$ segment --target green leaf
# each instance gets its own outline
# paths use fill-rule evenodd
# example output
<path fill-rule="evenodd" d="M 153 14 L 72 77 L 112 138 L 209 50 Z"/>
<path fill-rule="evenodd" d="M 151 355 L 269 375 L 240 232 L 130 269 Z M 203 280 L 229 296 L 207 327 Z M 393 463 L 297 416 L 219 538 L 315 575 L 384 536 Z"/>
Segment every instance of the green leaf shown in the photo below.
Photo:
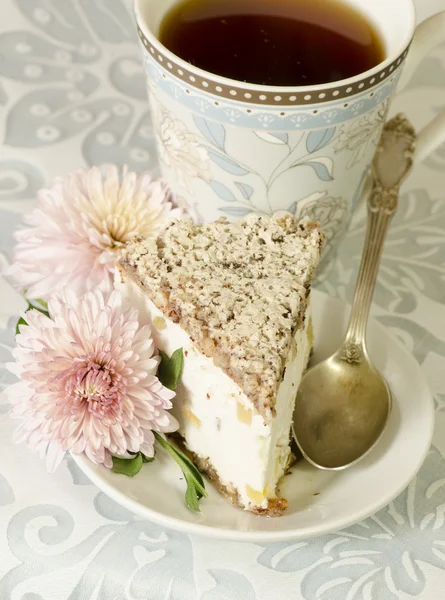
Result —
<path fill-rule="evenodd" d="M 207 497 L 207 493 L 205 489 L 204 481 L 201 474 L 193 463 L 188 458 L 157 432 L 153 432 L 157 441 L 170 455 L 180 467 L 184 475 L 187 485 L 185 496 L 186 502 L 189 508 L 199 513 L 199 500 L 203 497 Z"/>
<path fill-rule="evenodd" d="M 113 464 L 112 471 L 116 473 L 126 475 L 130 477 L 134 477 L 141 470 L 143 463 L 143 456 L 139 451 L 133 458 L 129 459 L 125 459 L 116 457 L 112 457 Z"/>
<path fill-rule="evenodd" d="M 37 305 L 39 304 L 44 308 L 47 313 L 48 307 L 48 303 L 42 299 L 36 299 L 31 302 L 34 302 L 38 304 L 33 304 L 33 307 L 42 312 L 43 312 L 39 306 Z"/>
<path fill-rule="evenodd" d="M 184 360 L 183 349 L 179 348 L 174 352 L 170 358 L 163 352 L 159 350 L 159 354 L 161 357 L 161 362 L 158 368 L 157 376 L 158 378 L 164 386 L 171 390 L 176 391 L 177 383 L 183 371 Z"/>
<path fill-rule="evenodd" d="M 36 310 L 40 312 L 49 318 L 49 312 L 46 310 L 48 306 L 46 302 L 42 299 L 38 299 L 34 301 L 40 304 L 40 306 L 32 304 L 26 299 L 28 305 L 24 313 L 26 313 L 31 310 Z M 20 333 L 19 329 L 21 325 L 29 325 L 23 317 L 20 317 L 17 323 L 16 328 L 16 336 Z"/>
<path fill-rule="evenodd" d="M 147 456 L 141 453 L 142 459 L 144 464 L 145 463 L 150 463 L 154 461 L 155 457 L 156 456 L 151 457 L 147 457 Z"/>
<path fill-rule="evenodd" d="M 43 307 L 43 302 L 47 309 L 47 305 L 43 300 L 39 300 L 36 302 L 42 303 L 41 307 L 37 304 L 31 304 L 28 300 L 28 307 L 26 310 L 26 312 L 33 309 L 38 311 L 48 317 L 50 316 L 48 310 L 47 310 Z"/>
<path fill-rule="evenodd" d="M 20 317 L 17 323 L 16 328 L 16 334 L 17 336 L 20 332 L 20 326 L 23 325 L 28 325 L 24 318 L 22 317 Z"/>
<path fill-rule="evenodd" d="M 194 487 L 192 482 L 186 476 L 187 487 L 185 495 L 186 502 L 188 507 L 192 510 L 196 512 L 200 512 L 199 501 L 201 497 L 199 493 L 197 493 Z"/>

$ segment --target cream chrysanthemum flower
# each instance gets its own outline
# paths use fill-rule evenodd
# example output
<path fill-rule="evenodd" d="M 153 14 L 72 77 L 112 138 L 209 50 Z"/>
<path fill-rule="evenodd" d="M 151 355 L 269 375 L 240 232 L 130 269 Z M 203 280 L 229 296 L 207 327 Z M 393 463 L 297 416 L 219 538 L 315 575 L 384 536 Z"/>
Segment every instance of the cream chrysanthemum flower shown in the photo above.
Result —
<path fill-rule="evenodd" d="M 112 456 L 124 456 L 128 452 L 140 452 L 151 458 L 154 454 L 154 432 L 170 432 L 177 429 L 178 424 L 168 411 L 172 406 L 171 399 L 176 395 L 161 384 L 156 374 L 160 359 L 154 355 L 155 349 L 149 326 L 139 327 L 137 309 L 123 309 L 121 293 L 115 291 L 110 294 L 97 290 L 79 297 L 71 290 L 64 290 L 60 296 L 55 295 L 50 299 L 48 307 L 50 318 L 36 310 L 28 311 L 25 316 L 28 326 L 22 325 L 13 354 L 15 362 L 7 366 L 20 380 L 4 390 L 11 402 L 11 415 L 22 420 L 15 437 L 17 442 L 25 442 L 46 459 L 48 471 L 54 471 L 68 449 L 75 454 L 84 454 L 94 463 L 112 467 Z"/>
<path fill-rule="evenodd" d="M 154 179 L 147 173 L 137 174 L 124 168 L 121 174 L 114 165 L 100 169 L 96 167 L 86 170 L 80 170 L 56 181 L 52 188 L 40 190 L 38 197 L 39 206 L 23 218 L 28 227 L 16 232 L 17 243 L 14 260 L 9 272 L 29 298 L 42 298 L 46 300 L 66 286 L 81 294 L 99 285 L 104 289 L 111 289 L 115 262 L 122 247 L 135 236 L 157 237 L 172 220 L 183 218 L 183 209 L 173 208 L 170 191 L 164 182 Z"/>

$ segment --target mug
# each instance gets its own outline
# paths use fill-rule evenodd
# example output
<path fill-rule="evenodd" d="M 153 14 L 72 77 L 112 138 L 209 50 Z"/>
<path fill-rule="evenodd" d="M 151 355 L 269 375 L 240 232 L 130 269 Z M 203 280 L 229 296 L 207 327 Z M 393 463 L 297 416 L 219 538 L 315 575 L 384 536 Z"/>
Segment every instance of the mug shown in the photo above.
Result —
<path fill-rule="evenodd" d="M 412 0 L 353 0 L 352 4 L 377 26 L 385 46 L 385 60 L 373 68 L 354 77 L 331 83 L 296 87 L 262 86 L 229 79 L 204 71 L 186 62 L 166 49 L 157 38 L 161 21 L 177 0 L 135 0 L 135 11 L 147 78 L 149 97 L 162 174 L 170 183 L 178 204 L 186 209 L 197 222 L 213 221 L 222 216 L 234 221 L 252 212 L 263 214 L 284 211 L 319 221 L 326 236 L 325 254 L 339 241 L 359 200 L 370 188 L 370 167 L 392 98 L 405 84 L 428 51 L 445 39 L 445 12 L 437 14 L 415 27 L 415 10 Z M 445 139 L 445 110 L 418 135 L 416 159 L 421 160 Z"/>

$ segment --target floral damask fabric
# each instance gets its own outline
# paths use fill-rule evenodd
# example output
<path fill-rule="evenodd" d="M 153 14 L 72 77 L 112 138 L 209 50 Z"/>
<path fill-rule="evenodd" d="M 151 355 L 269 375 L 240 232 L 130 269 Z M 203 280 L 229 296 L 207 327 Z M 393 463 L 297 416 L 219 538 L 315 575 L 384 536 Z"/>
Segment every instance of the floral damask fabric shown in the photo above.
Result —
<path fill-rule="evenodd" d="M 167 530 L 139 518 L 114 503 L 89 482 L 69 457 L 51 477 L 36 456 L 19 446 L 11 446 L 12 426 L 5 397 L 0 396 L 0 600 L 391 600 L 402 599 L 443 600 L 445 585 L 445 253 L 445 147 L 417 168 L 405 186 L 398 211 L 388 237 L 375 296 L 375 315 L 414 354 L 427 378 L 436 403 L 436 429 L 433 445 L 418 476 L 396 500 L 372 517 L 341 532 L 304 542 L 261 545 L 211 541 Z M 206 176 L 210 159 L 191 138 L 187 155 L 178 153 L 175 136 L 187 135 L 166 116 L 155 132 L 149 117 L 146 90 L 129 0 L 4 0 L 0 5 L 0 117 L 2 141 L 0 157 L 0 271 L 10 263 L 13 243 L 12 232 L 19 225 L 21 212 L 32 207 L 37 189 L 74 168 L 107 162 L 126 163 L 132 170 L 156 169 L 155 136 L 163 138 L 166 155 L 161 158 L 183 174 L 185 161 Z M 427 120 L 445 105 L 445 45 L 431 53 L 391 111 L 405 110 L 417 126 Z M 365 211 L 360 206 L 338 253 L 319 278 L 319 289 L 350 301 L 365 231 Z M 22 300 L 4 279 L 0 277 L 0 388 L 11 381 L 4 367 L 14 343 L 14 315 Z M 310 216 L 329 219 L 335 231 L 345 209 L 341 199 L 318 194 L 301 199 L 293 209 Z M 351 160 L 357 160 L 367 144 L 374 144 L 375 123 L 363 122 L 359 130 L 338 130 L 335 150 L 351 152 Z M 434 0 L 431 12 L 442 8 L 441 0 Z M 418 105 L 425 106 L 425 115 L 418 115 Z M 240 188 L 239 192 L 249 199 L 249 190 Z"/>

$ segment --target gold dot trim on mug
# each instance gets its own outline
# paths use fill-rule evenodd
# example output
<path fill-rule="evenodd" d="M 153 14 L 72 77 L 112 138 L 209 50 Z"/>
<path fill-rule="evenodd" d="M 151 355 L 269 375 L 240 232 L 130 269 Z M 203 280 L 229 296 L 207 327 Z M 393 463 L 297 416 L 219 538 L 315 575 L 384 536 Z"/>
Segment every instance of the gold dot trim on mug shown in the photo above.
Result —
<path fill-rule="evenodd" d="M 143 45 L 153 58 L 163 69 L 184 82 L 190 87 L 206 91 L 216 96 L 249 104 L 288 105 L 300 106 L 323 103 L 350 97 L 357 93 L 365 92 L 390 77 L 407 56 L 409 46 L 391 64 L 372 76 L 355 83 L 326 90 L 322 92 L 305 93 L 295 94 L 295 92 L 283 93 L 277 95 L 272 92 L 268 93 L 246 89 L 240 86 L 231 86 L 215 82 L 210 79 L 204 78 L 176 63 L 174 58 L 163 56 L 159 49 L 155 48 L 147 39 L 141 29 L 138 26 L 138 32 Z"/>

